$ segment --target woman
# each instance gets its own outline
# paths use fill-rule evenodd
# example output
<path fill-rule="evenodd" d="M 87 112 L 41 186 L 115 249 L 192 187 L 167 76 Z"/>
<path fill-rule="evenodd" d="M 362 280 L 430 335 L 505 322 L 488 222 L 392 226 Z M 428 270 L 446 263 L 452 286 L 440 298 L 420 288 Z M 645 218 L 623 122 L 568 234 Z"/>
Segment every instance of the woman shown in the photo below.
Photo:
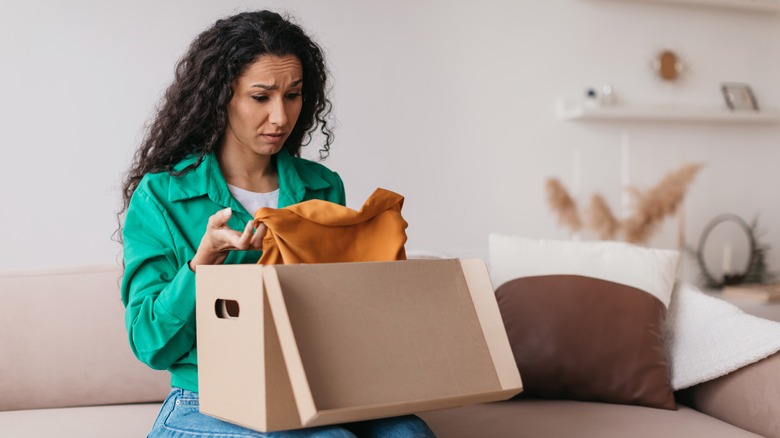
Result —
<path fill-rule="evenodd" d="M 259 259 L 264 227 L 253 228 L 251 214 L 259 207 L 281 208 L 307 199 L 321 199 L 345 205 L 344 187 L 339 176 L 322 165 L 299 158 L 300 149 L 318 128 L 326 139 L 319 154 L 325 158 L 334 137 L 326 120 L 331 105 L 326 96 L 327 73 L 321 50 L 300 27 L 269 11 L 243 13 L 221 20 L 197 37 L 177 66 L 175 76 L 124 181 L 124 225 L 122 229 L 125 271 L 122 281 L 122 299 L 126 309 L 126 321 L 131 347 L 137 357 L 152 368 L 170 370 L 172 387 L 149 437 L 205 437 L 210 436 L 275 437 L 434 436 L 421 419 L 411 416 L 277 433 L 258 433 L 199 413 L 198 404 L 197 358 L 195 320 L 195 273 L 200 265 L 228 263 L 254 263 Z"/>

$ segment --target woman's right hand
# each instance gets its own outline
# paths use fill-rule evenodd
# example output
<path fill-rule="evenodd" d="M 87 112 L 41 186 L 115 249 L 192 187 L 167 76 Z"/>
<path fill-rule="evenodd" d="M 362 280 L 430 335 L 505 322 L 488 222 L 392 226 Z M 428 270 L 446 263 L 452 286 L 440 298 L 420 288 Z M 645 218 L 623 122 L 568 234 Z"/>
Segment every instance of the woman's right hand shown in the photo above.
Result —
<path fill-rule="evenodd" d="M 254 221 L 249 221 L 242 232 L 235 231 L 228 226 L 227 222 L 233 214 L 231 208 L 226 208 L 209 217 L 206 231 L 193 258 L 189 263 L 189 268 L 195 273 L 198 265 L 209 265 L 222 264 L 231 250 L 262 250 L 262 241 L 266 233 L 266 228 L 263 223 L 254 230 Z"/>

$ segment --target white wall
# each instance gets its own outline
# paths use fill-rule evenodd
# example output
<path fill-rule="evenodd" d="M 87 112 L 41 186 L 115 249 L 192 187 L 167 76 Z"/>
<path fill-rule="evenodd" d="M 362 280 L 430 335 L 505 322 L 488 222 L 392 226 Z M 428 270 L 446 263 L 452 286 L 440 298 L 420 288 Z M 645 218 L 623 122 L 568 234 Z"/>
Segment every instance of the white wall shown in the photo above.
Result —
<path fill-rule="evenodd" d="M 326 164 L 345 178 L 350 207 L 358 208 L 375 187 L 384 187 L 406 195 L 404 214 L 410 224 L 408 249 L 423 249 L 455 254 L 484 254 L 488 231 L 554 238 L 568 238 L 547 207 L 543 189 L 546 177 L 555 176 L 571 187 L 573 155 L 578 148 L 582 154 L 581 197 L 600 191 L 615 209 L 620 205 L 620 137 L 629 134 L 631 183 L 647 188 L 681 164 L 681 156 L 707 164 L 690 189 L 685 207 L 687 241 L 695 243 L 705 224 L 718 213 L 733 212 L 750 219 L 760 212 L 772 268 L 780 268 L 780 205 L 774 188 L 780 186 L 780 125 L 746 125 L 659 123 L 584 123 L 560 121 L 555 115 L 555 100 L 562 96 L 580 96 L 585 88 L 611 82 L 622 100 L 637 102 L 668 100 L 721 106 L 720 81 L 750 82 L 761 104 L 780 106 L 780 15 L 605 0 L 501 1 L 466 2 L 401 0 L 392 2 L 330 1 L 215 2 L 182 0 L 125 2 L 4 0 L 0 6 L 0 81 L 2 85 L 0 142 L 5 153 L 0 163 L 0 243 L 0 270 L 116 261 L 121 249 L 111 239 L 119 202 L 118 183 L 159 96 L 171 78 L 173 65 L 194 36 L 217 18 L 241 10 L 266 7 L 293 13 L 324 47 L 335 78 L 333 97 L 338 121 L 336 143 Z M 655 79 L 648 66 L 654 54 L 666 46 L 679 52 L 689 71 L 674 88 Z M 676 247 L 676 221 L 670 218 L 651 242 L 651 246 Z M 747 256 L 737 251 L 735 264 Z"/>

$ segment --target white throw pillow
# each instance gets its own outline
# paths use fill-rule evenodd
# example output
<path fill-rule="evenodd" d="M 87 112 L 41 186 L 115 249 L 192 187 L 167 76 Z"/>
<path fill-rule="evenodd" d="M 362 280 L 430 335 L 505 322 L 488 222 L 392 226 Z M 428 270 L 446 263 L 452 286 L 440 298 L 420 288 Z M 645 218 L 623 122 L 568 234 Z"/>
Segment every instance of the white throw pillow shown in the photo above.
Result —
<path fill-rule="evenodd" d="M 568 241 L 533 239 L 492 233 L 489 237 L 489 254 L 491 274 L 494 289 L 513 279 L 525 277 L 547 275 L 578 275 L 600 279 L 633 287 L 650 293 L 668 307 L 675 280 L 679 256 L 679 252 L 674 250 L 651 249 L 617 241 Z"/>
<path fill-rule="evenodd" d="M 686 388 L 724 375 L 762 359 L 780 351 L 780 323 L 747 314 L 735 306 L 725 301 L 705 294 L 695 287 L 685 282 L 676 286 L 672 301 L 668 311 L 666 325 L 666 342 L 667 354 L 671 358 L 672 386 L 675 390 Z"/>

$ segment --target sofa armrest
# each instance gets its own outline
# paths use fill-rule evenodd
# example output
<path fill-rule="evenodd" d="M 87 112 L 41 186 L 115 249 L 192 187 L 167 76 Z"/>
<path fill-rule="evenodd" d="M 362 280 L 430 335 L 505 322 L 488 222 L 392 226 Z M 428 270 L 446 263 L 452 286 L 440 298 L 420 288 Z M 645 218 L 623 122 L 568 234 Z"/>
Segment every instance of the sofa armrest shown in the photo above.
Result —
<path fill-rule="evenodd" d="M 678 392 L 678 401 L 699 411 L 739 427 L 766 437 L 780 437 L 780 352 L 767 358 L 712 381 L 706 382 Z"/>

